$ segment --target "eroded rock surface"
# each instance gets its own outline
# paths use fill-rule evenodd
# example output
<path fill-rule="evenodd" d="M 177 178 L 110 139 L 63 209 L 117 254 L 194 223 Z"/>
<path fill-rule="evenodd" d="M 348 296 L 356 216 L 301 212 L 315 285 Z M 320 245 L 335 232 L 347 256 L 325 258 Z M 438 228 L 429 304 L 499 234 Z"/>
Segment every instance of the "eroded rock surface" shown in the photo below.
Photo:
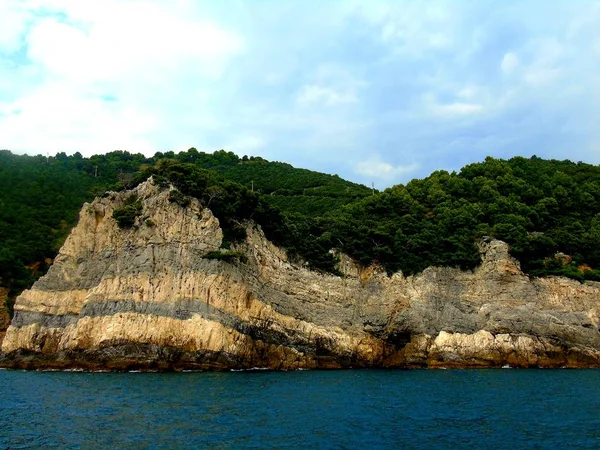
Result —
<path fill-rule="evenodd" d="M 49 272 L 16 300 L 14 317 L 2 343 L 2 366 L 28 368 L 145 369 L 219 369 L 264 367 L 274 369 L 367 367 L 583 367 L 600 366 L 600 344 L 599 321 L 600 283 L 584 283 L 562 278 L 529 279 L 509 255 L 506 244 L 494 240 L 481 244 L 482 265 L 471 273 L 449 268 L 429 268 L 418 276 L 386 275 L 375 268 L 362 269 L 342 255 L 344 277 L 320 274 L 291 263 L 284 252 L 267 241 L 260 230 L 249 225 L 247 241 L 236 249 L 246 255 L 249 261 L 232 263 L 204 258 L 209 252 L 218 250 L 223 237 L 217 219 L 194 199 L 186 208 L 169 201 L 169 191 L 148 180 L 131 192 L 112 193 L 83 206 L 78 224 L 65 243 Z M 144 209 L 132 229 L 121 230 L 111 216 L 134 192 L 140 199 Z"/>

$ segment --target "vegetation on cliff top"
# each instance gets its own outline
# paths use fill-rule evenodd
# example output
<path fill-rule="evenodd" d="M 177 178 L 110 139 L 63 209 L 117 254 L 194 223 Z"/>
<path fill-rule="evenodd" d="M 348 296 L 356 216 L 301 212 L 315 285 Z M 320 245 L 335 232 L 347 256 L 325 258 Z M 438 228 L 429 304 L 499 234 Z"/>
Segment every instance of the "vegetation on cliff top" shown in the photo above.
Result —
<path fill-rule="evenodd" d="M 488 158 L 483 162 L 467 165 L 459 173 L 438 171 L 425 178 L 374 193 L 368 188 L 331 176 L 257 158 L 240 157 L 224 151 L 207 154 L 192 149 L 181 153 L 157 153 L 152 159 L 120 151 L 88 158 L 60 153 L 53 157 L 14 155 L 7 151 L 0 152 L 0 284 L 11 287 L 14 293 L 30 285 L 35 278 L 44 272 L 75 222 L 82 203 L 107 190 L 133 186 L 151 173 L 173 183 L 184 196 L 193 196 L 212 209 L 223 225 L 227 242 L 245 237 L 242 224 L 246 219 L 259 223 L 271 240 L 304 260 L 312 268 L 333 271 L 335 262 L 329 250 L 336 247 L 364 264 L 379 263 L 389 272 L 417 273 L 431 265 L 472 268 L 480 262 L 476 242 L 483 236 L 491 236 L 507 241 L 526 272 L 532 275 L 564 275 L 578 279 L 600 279 L 600 167 L 588 164 L 520 157 L 504 160 Z M 131 214 L 124 214 L 125 223 Z"/>
<path fill-rule="evenodd" d="M 124 206 L 120 208 L 115 209 L 112 216 L 115 220 L 120 228 L 130 228 L 135 224 L 135 219 L 141 215 L 142 211 L 142 206 L 141 202 L 136 195 L 132 195 L 127 198 Z"/>
<path fill-rule="evenodd" d="M 469 164 L 458 173 L 438 171 L 423 179 L 392 187 L 379 194 L 357 202 L 344 208 L 334 221 L 337 225 L 335 233 L 342 242 L 342 250 L 365 263 L 376 260 L 389 271 L 401 270 L 405 273 L 418 273 L 430 265 L 472 268 L 478 264 L 479 258 L 475 243 L 483 236 L 491 236 L 505 241 L 511 245 L 511 253 L 520 260 L 523 270 L 531 275 L 563 275 L 578 279 L 600 280 L 600 167 L 583 163 L 517 157 L 507 160 L 488 158 L 482 163 Z M 557 252 L 563 252 L 570 257 L 556 257 Z"/>

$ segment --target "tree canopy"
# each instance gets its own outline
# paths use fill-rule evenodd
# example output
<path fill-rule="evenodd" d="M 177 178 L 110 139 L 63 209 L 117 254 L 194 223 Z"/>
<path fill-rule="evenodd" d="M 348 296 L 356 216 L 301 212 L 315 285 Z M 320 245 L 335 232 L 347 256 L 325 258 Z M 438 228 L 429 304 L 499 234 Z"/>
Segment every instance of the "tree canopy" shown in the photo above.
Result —
<path fill-rule="evenodd" d="M 430 265 L 472 268 L 480 262 L 476 243 L 484 236 L 495 237 L 510 244 L 512 254 L 519 259 L 525 272 L 534 276 L 561 275 L 579 279 L 600 279 L 600 236 L 598 228 L 600 221 L 600 166 L 566 161 L 543 160 L 534 156 L 529 159 L 518 157 L 507 160 L 488 158 L 483 162 L 468 165 L 458 173 L 438 171 L 423 179 L 392 187 L 379 194 L 348 205 L 330 219 L 343 250 L 366 264 L 377 261 L 390 272 L 401 270 L 406 274 L 418 273 Z M 565 253 L 569 258 L 556 257 L 557 253 Z"/>

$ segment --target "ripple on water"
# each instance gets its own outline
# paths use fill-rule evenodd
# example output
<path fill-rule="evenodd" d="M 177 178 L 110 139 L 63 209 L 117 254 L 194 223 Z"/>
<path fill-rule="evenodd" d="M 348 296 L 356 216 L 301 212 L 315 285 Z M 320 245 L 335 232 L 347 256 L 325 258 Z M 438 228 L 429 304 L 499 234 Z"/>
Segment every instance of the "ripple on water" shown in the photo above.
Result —
<path fill-rule="evenodd" d="M 148 373 L 86 373 L 1 371 L 0 380 L 0 448 L 140 448 L 210 447 L 215 448 L 294 448 L 298 447 L 345 448 L 363 447 L 386 448 L 594 448 L 600 447 L 600 370 L 507 370 L 387 371 L 383 370 L 274 372 L 253 370 L 240 372 Z"/>

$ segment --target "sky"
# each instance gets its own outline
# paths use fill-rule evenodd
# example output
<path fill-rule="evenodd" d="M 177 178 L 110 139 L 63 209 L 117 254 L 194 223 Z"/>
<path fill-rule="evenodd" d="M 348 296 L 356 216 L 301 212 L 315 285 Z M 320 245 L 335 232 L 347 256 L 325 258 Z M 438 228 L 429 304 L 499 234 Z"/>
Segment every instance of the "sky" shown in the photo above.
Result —
<path fill-rule="evenodd" d="M 600 2 L 583 0 L 475 1 L 236 0 L 202 1 L 180 0 L 0 0 L 0 148 L 20 154 L 80 153 L 85 156 L 117 150 L 153 155 L 156 151 L 181 151 L 193 147 L 206 152 L 223 149 L 333 174 L 380 189 L 426 176 L 434 170 L 455 170 L 488 157 L 509 158 L 517 155 L 600 163 Z"/>

